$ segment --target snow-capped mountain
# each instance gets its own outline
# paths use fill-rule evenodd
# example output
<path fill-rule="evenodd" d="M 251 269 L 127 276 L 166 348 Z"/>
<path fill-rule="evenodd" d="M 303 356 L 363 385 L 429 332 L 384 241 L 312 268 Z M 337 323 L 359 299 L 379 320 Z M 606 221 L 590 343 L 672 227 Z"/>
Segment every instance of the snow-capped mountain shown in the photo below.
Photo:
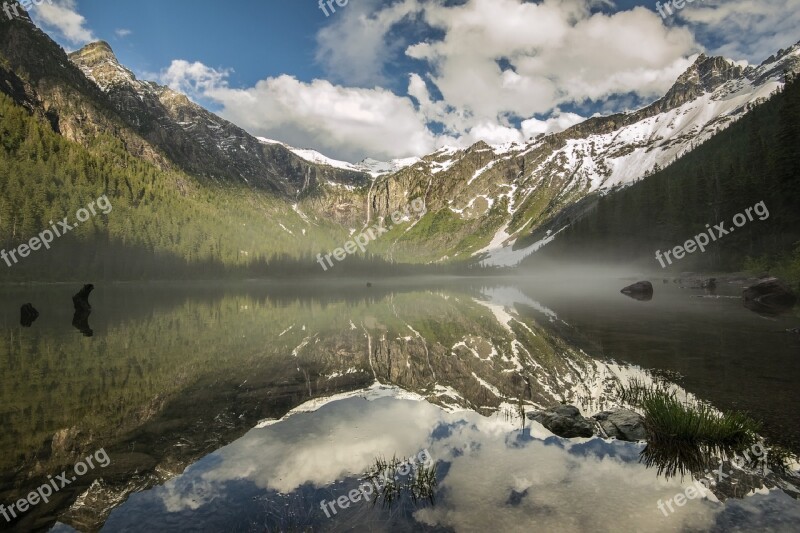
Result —
<path fill-rule="evenodd" d="M 359 169 L 368 173 L 375 177 L 382 175 L 394 173 L 418 162 L 422 159 L 418 157 L 410 157 L 408 158 L 393 159 L 387 162 L 375 160 L 371 158 L 366 158 L 354 166 Z"/>
<path fill-rule="evenodd" d="M 467 149 L 443 148 L 398 172 L 376 180 L 370 192 L 370 204 L 378 215 L 386 215 L 408 203 L 406 199 L 424 195 L 429 212 L 436 213 L 444 231 L 437 232 L 437 246 L 425 247 L 427 260 L 435 261 L 474 256 L 489 265 L 513 266 L 554 238 L 570 221 L 564 210 L 588 195 L 632 183 L 665 166 L 707 140 L 763 101 L 782 86 L 785 71 L 800 71 L 800 43 L 771 57 L 757 67 L 743 67 L 723 58 L 700 55 L 663 98 L 638 111 L 588 119 L 558 134 L 540 135 L 528 142 L 492 146 L 481 142 Z M 537 229 L 538 238 L 530 238 Z"/>
<path fill-rule="evenodd" d="M 380 176 L 396 172 L 421 160 L 416 157 L 398 159 L 394 159 L 388 162 L 367 158 L 356 164 L 331 158 L 313 149 L 302 149 L 293 147 L 283 142 L 258 136 L 258 140 L 267 145 L 281 145 L 305 160 L 316 164 L 329 166 L 335 168 L 357 172 L 363 172 L 369 174 L 374 178 Z"/>

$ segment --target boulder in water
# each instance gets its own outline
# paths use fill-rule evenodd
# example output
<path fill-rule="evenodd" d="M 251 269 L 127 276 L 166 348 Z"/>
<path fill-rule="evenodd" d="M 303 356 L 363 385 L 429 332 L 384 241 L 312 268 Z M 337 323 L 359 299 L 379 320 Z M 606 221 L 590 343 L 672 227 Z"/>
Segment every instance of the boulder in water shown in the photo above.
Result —
<path fill-rule="evenodd" d="M 94 287 L 92 284 L 85 284 L 81 290 L 72 297 L 73 302 L 75 311 L 91 311 L 91 306 L 88 300 L 90 293 L 93 291 Z"/>
<path fill-rule="evenodd" d="M 745 307 L 756 312 L 768 314 L 776 314 L 787 311 L 793 307 L 797 301 L 797 297 L 787 284 L 774 277 L 765 279 L 747 288 L 743 292 L 743 298 Z"/>
<path fill-rule="evenodd" d="M 30 327 L 37 320 L 39 316 L 39 312 L 33 307 L 31 303 L 25 303 L 21 308 L 21 315 L 20 324 L 24 327 Z"/>
<path fill-rule="evenodd" d="M 624 441 L 634 442 L 645 440 L 647 435 L 644 424 L 644 418 L 636 412 L 626 409 L 620 409 L 616 411 L 604 411 L 593 416 L 592 418 L 597 421 L 608 437 L 612 437 Z"/>
<path fill-rule="evenodd" d="M 622 289 L 620 292 L 632 298 L 642 301 L 648 301 L 652 299 L 653 295 L 653 286 L 651 282 L 647 281 L 640 281 Z"/>
<path fill-rule="evenodd" d="M 701 283 L 701 288 L 714 291 L 717 287 L 716 278 L 710 278 L 707 280 L 703 281 L 702 285 Z"/>

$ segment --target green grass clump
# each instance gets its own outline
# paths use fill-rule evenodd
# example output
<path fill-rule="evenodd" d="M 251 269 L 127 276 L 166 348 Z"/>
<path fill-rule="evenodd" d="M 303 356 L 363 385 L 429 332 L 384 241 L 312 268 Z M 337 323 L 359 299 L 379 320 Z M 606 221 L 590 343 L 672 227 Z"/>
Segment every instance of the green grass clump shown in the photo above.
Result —
<path fill-rule="evenodd" d="M 664 381 L 650 386 L 638 380 L 631 380 L 628 386 L 619 386 L 618 391 L 619 398 L 639 409 L 643 415 L 648 444 L 641 454 L 646 465 L 658 467 L 659 474 L 664 473 L 669 477 L 674 476 L 679 472 L 683 475 L 688 472 L 699 473 L 710 469 L 711 461 L 714 456 L 726 458 L 740 453 L 757 442 L 761 424 L 742 412 L 717 413 L 709 404 L 679 400 L 675 390 L 671 390 Z"/>
<path fill-rule="evenodd" d="M 674 395 L 660 393 L 646 396 L 642 402 L 646 426 L 651 437 L 659 439 L 678 440 L 711 447 L 723 452 L 730 450 L 735 451 L 751 445 L 756 442 L 760 424 L 741 411 L 718 414 L 709 406 L 705 404 L 692 405 L 679 401 Z"/>

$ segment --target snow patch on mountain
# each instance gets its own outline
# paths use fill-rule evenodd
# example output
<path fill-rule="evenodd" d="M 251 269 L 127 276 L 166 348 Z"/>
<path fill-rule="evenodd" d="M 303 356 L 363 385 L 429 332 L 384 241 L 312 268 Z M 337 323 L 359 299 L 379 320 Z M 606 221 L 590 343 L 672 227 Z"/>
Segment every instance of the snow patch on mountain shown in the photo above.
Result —
<path fill-rule="evenodd" d="M 279 141 L 262 137 L 256 137 L 259 141 L 265 144 L 279 144 L 288 149 L 296 155 L 307 161 L 317 164 L 330 166 L 335 168 L 370 174 L 373 178 L 384 175 L 393 173 L 419 162 L 420 158 L 415 157 L 399 159 L 395 159 L 388 162 L 380 161 L 368 158 L 356 164 L 330 158 L 315 150 L 311 149 L 302 149 L 296 148 Z"/>
<path fill-rule="evenodd" d="M 796 61 L 800 53 L 800 46 L 796 46 L 777 58 L 772 58 L 756 68 L 748 68 L 741 77 L 731 79 L 685 103 L 609 132 L 567 139 L 562 146 L 551 153 L 531 172 L 516 177 L 510 185 L 516 188 L 509 199 L 509 213 L 513 213 L 511 206 L 523 204 L 531 189 L 556 177 L 569 178 L 559 194 L 563 197 L 568 193 L 606 191 L 614 187 L 629 185 L 645 177 L 658 168 L 663 168 L 700 145 L 744 115 L 751 107 L 764 101 L 783 86 L 782 73 L 786 65 Z M 566 226 L 524 249 L 512 250 L 513 244 L 524 226 L 512 233 L 509 220 L 495 234 L 488 245 L 472 254 L 481 257 L 484 265 L 513 266 L 553 240 Z M 510 143 L 491 147 L 495 154 L 511 154 L 519 157 L 541 147 L 542 137 L 529 144 Z M 437 168 L 448 169 L 460 155 L 453 154 L 453 159 L 436 158 Z M 468 178 L 468 186 L 494 166 L 495 160 Z"/>

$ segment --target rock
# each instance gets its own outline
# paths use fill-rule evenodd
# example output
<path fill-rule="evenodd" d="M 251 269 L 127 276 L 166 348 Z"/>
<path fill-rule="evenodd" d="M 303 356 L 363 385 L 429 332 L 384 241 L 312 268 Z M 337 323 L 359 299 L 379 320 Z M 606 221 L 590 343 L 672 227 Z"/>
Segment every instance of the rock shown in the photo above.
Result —
<path fill-rule="evenodd" d="M 620 292 L 632 298 L 642 301 L 648 301 L 652 299 L 653 295 L 653 286 L 651 282 L 647 281 L 641 281 L 624 288 Z"/>
<path fill-rule="evenodd" d="M 627 409 L 620 409 L 616 411 L 604 411 L 593 416 L 592 418 L 598 421 L 601 427 L 609 437 L 613 437 L 619 440 L 633 442 L 645 440 L 647 435 L 644 425 L 644 418 L 637 413 Z"/>
<path fill-rule="evenodd" d="M 596 426 L 594 422 L 581 416 L 580 412 L 576 407 L 568 405 L 561 405 L 544 411 L 534 412 L 526 414 L 528 419 L 541 423 L 544 427 L 556 435 L 563 438 L 588 437 L 594 436 Z"/>
<path fill-rule="evenodd" d="M 27 303 L 22 306 L 20 311 L 21 313 L 20 324 L 24 327 L 30 327 L 37 320 L 39 316 L 39 312 L 33 307 L 31 303 Z"/>
<path fill-rule="evenodd" d="M 92 284 L 86 284 L 81 290 L 72 297 L 73 302 L 74 306 L 76 312 L 81 311 L 91 311 L 91 306 L 88 300 L 90 293 L 93 291 L 94 287 Z"/>
<path fill-rule="evenodd" d="M 756 312 L 770 314 L 777 314 L 791 309 L 797 301 L 797 297 L 789 287 L 788 285 L 776 278 L 767 278 L 747 288 L 743 292 L 743 298 L 745 307 Z"/>

